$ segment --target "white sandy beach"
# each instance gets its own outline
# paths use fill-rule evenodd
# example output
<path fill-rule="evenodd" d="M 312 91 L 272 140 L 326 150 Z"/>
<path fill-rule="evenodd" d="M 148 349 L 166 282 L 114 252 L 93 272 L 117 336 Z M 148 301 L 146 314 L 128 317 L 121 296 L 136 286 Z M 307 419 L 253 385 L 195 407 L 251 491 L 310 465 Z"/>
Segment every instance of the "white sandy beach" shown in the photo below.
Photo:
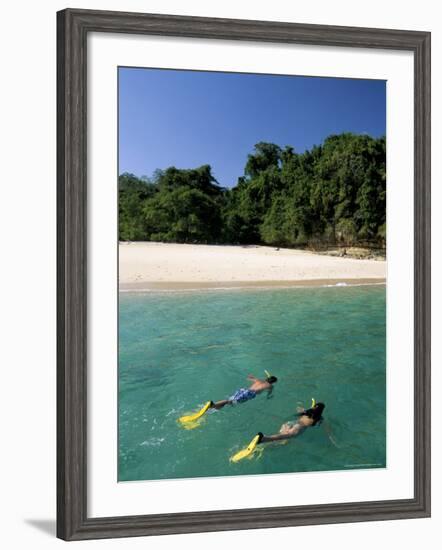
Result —
<path fill-rule="evenodd" d="M 119 244 L 119 286 L 123 290 L 174 288 L 203 288 L 255 286 L 287 286 L 295 284 L 358 283 L 384 282 L 386 277 L 386 262 L 382 260 L 360 259 L 330 256 L 303 251 L 261 246 L 231 246 L 172 244 L 144 242 L 123 243 Z"/>

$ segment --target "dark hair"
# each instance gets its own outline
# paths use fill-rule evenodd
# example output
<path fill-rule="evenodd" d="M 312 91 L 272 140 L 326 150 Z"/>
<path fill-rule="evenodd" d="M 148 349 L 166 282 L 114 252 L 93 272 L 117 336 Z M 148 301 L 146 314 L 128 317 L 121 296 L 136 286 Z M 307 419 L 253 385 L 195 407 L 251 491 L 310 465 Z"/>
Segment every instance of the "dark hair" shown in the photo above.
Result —
<path fill-rule="evenodd" d="M 302 414 L 314 420 L 313 424 L 312 425 L 314 426 L 320 422 L 322 421 L 322 413 L 325 407 L 324 403 L 319 402 L 314 405 L 315 406 L 305 411 Z"/>
<path fill-rule="evenodd" d="M 277 382 L 277 377 L 273 376 L 269 376 L 266 380 L 268 383 L 272 384 Z"/>

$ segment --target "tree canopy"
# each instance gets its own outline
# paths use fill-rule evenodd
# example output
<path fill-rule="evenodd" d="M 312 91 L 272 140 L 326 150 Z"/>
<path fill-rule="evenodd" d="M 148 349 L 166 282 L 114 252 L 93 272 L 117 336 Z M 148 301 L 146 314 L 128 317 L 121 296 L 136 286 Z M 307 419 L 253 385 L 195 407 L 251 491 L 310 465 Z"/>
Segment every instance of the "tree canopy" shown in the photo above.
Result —
<path fill-rule="evenodd" d="M 184 170 L 173 167 L 156 171 L 152 179 L 142 178 L 126 173 L 119 176 L 119 239 L 124 240 L 138 240 L 189 243 L 265 244 L 291 247 L 368 244 L 385 247 L 386 227 L 386 143 L 384 137 L 376 139 L 369 136 L 344 133 L 330 136 L 322 144 L 302 153 L 297 153 L 289 146 L 283 148 L 272 143 L 259 142 L 246 160 L 243 174 L 232 189 L 222 188 L 215 179 L 209 165 Z"/>

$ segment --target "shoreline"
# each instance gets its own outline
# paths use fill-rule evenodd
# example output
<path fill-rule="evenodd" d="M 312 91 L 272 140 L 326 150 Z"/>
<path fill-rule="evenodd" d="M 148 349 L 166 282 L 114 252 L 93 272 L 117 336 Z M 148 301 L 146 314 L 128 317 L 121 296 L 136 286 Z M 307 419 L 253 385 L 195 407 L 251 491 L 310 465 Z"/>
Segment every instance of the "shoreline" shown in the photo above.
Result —
<path fill-rule="evenodd" d="M 260 281 L 230 281 L 208 282 L 169 282 L 160 281 L 127 283 L 120 283 L 119 288 L 119 292 L 130 293 L 143 292 L 186 291 L 198 291 L 205 290 L 209 291 L 238 290 L 278 289 L 299 288 L 311 287 L 315 288 L 322 287 L 344 287 L 365 286 L 386 285 L 386 279 L 376 278 L 356 279 L 316 279 L 292 281 L 270 281 L 266 280 Z"/>
<path fill-rule="evenodd" d="M 178 244 L 142 242 L 119 243 L 119 291 L 201 290 L 251 288 L 284 288 L 288 287 L 369 284 L 384 284 L 386 280 L 386 261 L 377 259 L 360 259 L 332 256 L 297 250 L 254 245 L 247 246 Z"/>

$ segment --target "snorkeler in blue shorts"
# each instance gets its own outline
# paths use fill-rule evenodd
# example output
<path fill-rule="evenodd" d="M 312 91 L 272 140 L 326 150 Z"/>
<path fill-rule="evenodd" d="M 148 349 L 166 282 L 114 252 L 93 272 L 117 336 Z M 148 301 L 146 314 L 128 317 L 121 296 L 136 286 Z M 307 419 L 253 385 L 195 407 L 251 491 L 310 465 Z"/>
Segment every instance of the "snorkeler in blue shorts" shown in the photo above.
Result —
<path fill-rule="evenodd" d="M 248 379 L 253 383 L 247 388 L 241 388 L 234 392 L 232 396 L 227 399 L 216 402 L 211 402 L 210 407 L 217 410 L 222 408 L 226 405 L 231 405 L 248 401 L 255 398 L 255 396 L 266 391 L 269 398 L 273 390 L 273 384 L 277 383 L 277 378 L 274 376 L 269 376 L 265 379 L 259 379 L 252 375 L 248 375 Z"/>

